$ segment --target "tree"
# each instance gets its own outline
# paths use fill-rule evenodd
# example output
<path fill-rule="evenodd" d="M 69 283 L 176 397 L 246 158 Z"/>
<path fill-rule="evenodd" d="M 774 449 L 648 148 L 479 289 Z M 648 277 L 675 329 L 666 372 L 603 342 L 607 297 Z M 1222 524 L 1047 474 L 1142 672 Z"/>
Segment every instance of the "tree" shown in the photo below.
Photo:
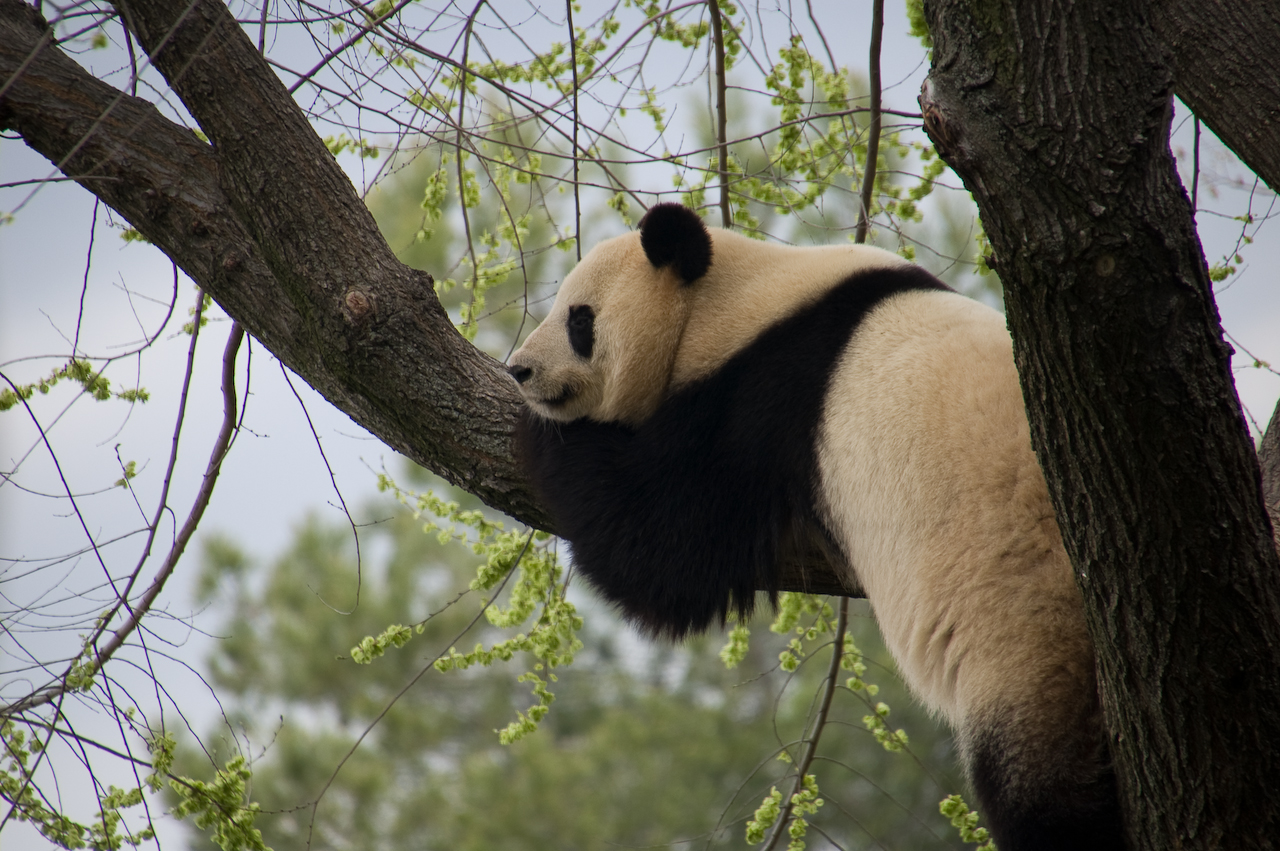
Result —
<path fill-rule="evenodd" d="M 442 547 L 403 512 L 362 535 L 362 546 L 386 555 L 366 561 L 360 607 L 353 612 L 349 572 L 354 556 L 350 529 L 312 517 L 298 530 L 289 549 L 269 566 L 254 565 L 232 540 L 209 540 L 201 570 L 202 601 L 216 612 L 215 632 L 232 637 L 214 647 L 210 668 L 230 722 L 201 739 L 219 750 L 213 761 L 220 765 L 238 746 L 261 755 L 254 766 L 254 797 L 264 811 L 256 822 L 275 851 L 296 848 L 586 849 L 611 844 L 664 847 L 692 837 L 736 846 L 743 821 L 785 768 L 769 751 L 800 735 L 823 673 L 821 656 L 787 674 L 777 666 L 788 639 L 754 625 L 749 654 L 731 671 L 714 655 L 721 637 L 711 635 L 684 647 L 658 646 L 650 658 L 637 657 L 634 641 L 600 612 L 588 611 L 587 656 L 560 673 L 556 704 L 537 734 L 505 747 L 493 735 L 527 699 L 527 689 L 502 668 L 477 668 L 389 701 L 421 664 L 411 652 L 394 652 L 371 667 L 354 666 L 347 650 L 388 623 L 420 622 L 423 610 L 440 611 L 415 643 L 446 647 L 473 611 L 444 603 L 468 580 L 475 554 L 457 543 Z M 824 735 L 823 791 L 833 805 L 815 816 L 813 827 L 849 846 L 875 842 L 890 847 L 959 847 L 936 814 L 938 797 L 959 787 L 949 771 L 939 785 L 913 761 L 885 751 L 865 728 L 850 723 Z M 894 705 L 894 720 L 912 729 L 911 750 L 927 759 L 947 749 L 947 737 L 889 680 L 876 699 Z M 211 776 L 209 757 L 191 744 L 179 751 L 177 766 L 183 776 Z M 852 630 L 869 661 L 886 656 L 869 617 L 860 617 Z M 392 707 L 336 777 L 333 768 L 388 703 Z M 838 695 L 840 717 L 857 717 L 868 711 L 848 692 Z M 331 783 L 314 818 L 300 806 Z M 381 504 L 369 516 L 388 516 Z"/>
<path fill-rule="evenodd" d="M 1270 44 L 1277 22 L 1266 14 L 1212 18 L 1236 7 L 1169 2 L 1154 25 L 1136 12 L 1113 30 L 1099 24 L 1103 13 L 1055 11 L 1049 4 L 990 9 L 958 3 L 927 8 L 936 45 L 925 123 L 944 154 L 979 200 L 1006 291 L 1037 446 L 1083 586 L 1101 653 L 1109 721 L 1130 742 L 1178 721 L 1179 741 L 1222 733 L 1223 738 L 1205 752 L 1224 779 L 1194 807 L 1177 807 L 1178 793 L 1166 786 L 1145 796 L 1138 770 L 1142 751 L 1121 746 L 1118 751 L 1135 832 L 1154 847 L 1205 846 L 1242 828 L 1241 841 L 1275 832 L 1275 806 L 1260 802 L 1240 811 L 1216 804 L 1237 790 L 1275 788 L 1275 667 L 1265 648 L 1277 645 L 1274 555 L 1256 468 L 1235 407 L 1201 257 L 1166 154 L 1169 77 L 1158 34 L 1177 44 L 1182 32 L 1223 31 L 1231 44 Z M 143 1 L 116 7 L 145 51 L 213 144 L 211 147 L 148 105 L 90 77 L 52 46 L 40 19 L 17 0 L 0 3 L 0 121 L 131 222 L 285 364 L 389 444 L 510 515 L 546 528 L 546 519 L 511 461 L 508 449 L 517 396 L 493 361 L 455 334 L 427 276 L 399 265 L 374 226 L 372 218 L 259 51 L 221 5 L 196 1 L 187 8 Z M 1275 188 L 1269 157 L 1274 135 L 1232 131 L 1242 111 L 1211 115 L 1212 92 L 1225 85 L 1212 62 L 1179 64 L 1175 87 Z M 1116 340 L 1153 342 L 1105 314 L 1116 307 L 1116 293 L 1072 294 L 1077 281 L 1144 280 L 1122 303 L 1132 312 L 1149 303 L 1176 306 L 1178 345 L 1131 347 L 1099 364 Z M 1196 691 L 1201 655 L 1216 650 L 1228 661 L 1213 671 L 1239 713 L 1219 731 L 1205 700 L 1183 715 L 1176 706 Z M 1098 75 L 1079 78 L 1090 86 L 1051 88 L 1053 61 L 1081 57 L 1065 47 L 1089 46 L 1089 56 L 1107 57 Z M 325 61 L 341 56 L 363 35 L 412 50 L 392 24 L 394 8 L 380 6 Z M 1169 556 L 1176 588 L 1151 575 L 1150 562 L 1132 555 L 1148 540 Z M 1164 764 L 1186 789 L 1206 771 L 1169 753 Z M 453 72 L 461 90 L 478 74 L 449 56 L 417 55 Z M 1168 604 L 1168 621 L 1131 616 L 1126 600 Z M 1251 62 L 1251 86 L 1273 92 L 1276 70 L 1265 62 Z M 1180 456 L 1176 475 L 1164 473 L 1167 446 L 1210 447 Z M 1177 665 L 1150 666 L 1152 648 L 1178 647 Z M 722 132 L 719 158 L 705 185 L 732 173 Z M 1189 618 L 1203 647 L 1160 625 Z M 1081 245 L 1068 246 L 1057 223 L 1075 214 Z M 1039 38 L 1050 31 L 1064 37 L 1059 55 L 1040 51 Z M 1065 293 L 1054 325 L 1039 294 Z M 1109 128 L 1084 124 L 1093 109 L 1115 119 Z M 599 151 L 571 139 L 575 164 Z M 1162 399 L 1161 416 L 1148 415 L 1135 401 Z M 1107 381 L 1117 364 L 1133 364 L 1123 380 Z M 1107 484 L 1098 478 L 1131 468 L 1131 477 Z M 1251 640 L 1228 644 L 1206 626 Z M 1178 410 L 1189 398 L 1214 400 L 1203 408 Z M 1113 40 L 1136 40 L 1142 50 L 1127 54 Z M 1053 114 L 1031 92 L 1052 92 Z M 1145 221 L 1168 222 L 1162 235 L 1140 226 Z M 1026 248 L 1019 235 L 1024 229 L 1043 237 Z M 1136 705 L 1165 711 L 1134 716 Z M 1115 541 L 1132 541 L 1132 550 L 1111 549 Z M 1072 329 L 1055 342 L 1050 329 Z"/>
<path fill-rule="evenodd" d="M 1134 847 L 1271 847 L 1280 833 L 1280 815 L 1268 791 L 1280 787 L 1280 691 L 1280 565 L 1261 491 L 1257 463 L 1231 383 L 1229 363 L 1188 201 L 1168 150 L 1170 89 L 1185 86 L 1202 97 L 1188 68 L 1176 80 L 1164 59 L 1164 48 L 1139 7 L 1008 4 L 997 9 L 942 2 L 926 6 L 935 42 L 935 65 L 921 97 L 927 130 L 977 199 L 1005 288 L 1009 322 L 1036 446 L 1081 590 L 1098 655 L 1103 702 Z"/>

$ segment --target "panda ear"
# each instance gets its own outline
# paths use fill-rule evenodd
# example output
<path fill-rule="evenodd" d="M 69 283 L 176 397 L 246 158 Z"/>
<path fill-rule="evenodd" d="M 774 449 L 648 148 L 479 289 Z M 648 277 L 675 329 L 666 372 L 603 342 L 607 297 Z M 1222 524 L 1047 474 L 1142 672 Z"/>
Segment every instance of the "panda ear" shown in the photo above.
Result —
<path fill-rule="evenodd" d="M 651 207 L 639 223 L 641 244 L 648 260 L 656 268 L 672 267 L 685 285 L 691 283 L 704 275 L 710 267 L 712 256 L 712 245 L 710 236 L 700 217 L 692 210 L 674 202 L 664 202 Z"/>

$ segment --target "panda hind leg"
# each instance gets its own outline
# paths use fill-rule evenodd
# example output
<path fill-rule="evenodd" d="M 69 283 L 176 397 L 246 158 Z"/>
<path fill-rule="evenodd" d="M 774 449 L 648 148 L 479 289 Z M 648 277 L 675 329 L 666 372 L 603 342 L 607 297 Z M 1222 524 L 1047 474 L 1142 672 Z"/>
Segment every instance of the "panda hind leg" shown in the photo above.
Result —
<path fill-rule="evenodd" d="M 1005 730 L 989 728 L 969 738 L 967 765 L 984 823 L 1002 851 L 1125 851 L 1126 846 L 1114 772 L 1105 743 L 1099 736 L 1086 746 L 1079 742 L 1063 751 L 1060 738 L 1049 751 L 1019 742 Z"/>

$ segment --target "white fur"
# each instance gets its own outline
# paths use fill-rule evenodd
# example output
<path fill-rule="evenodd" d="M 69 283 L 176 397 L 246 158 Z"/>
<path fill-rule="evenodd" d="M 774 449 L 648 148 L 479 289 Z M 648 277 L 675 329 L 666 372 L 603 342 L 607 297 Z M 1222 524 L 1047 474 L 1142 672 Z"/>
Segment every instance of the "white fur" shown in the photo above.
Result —
<path fill-rule="evenodd" d="M 836 370 L 826 404 L 818 451 L 828 523 L 849 558 L 906 681 L 927 705 L 942 713 L 955 726 L 963 726 L 1006 706 L 1033 708 L 1037 714 L 1061 712 L 1064 724 L 1088 703 L 1093 657 L 1083 622 L 1082 605 L 1059 534 L 1043 478 L 1033 453 L 1004 317 L 978 302 L 946 292 L 916 291 L 896 295 L 878 307 L 859 328 Z"/>

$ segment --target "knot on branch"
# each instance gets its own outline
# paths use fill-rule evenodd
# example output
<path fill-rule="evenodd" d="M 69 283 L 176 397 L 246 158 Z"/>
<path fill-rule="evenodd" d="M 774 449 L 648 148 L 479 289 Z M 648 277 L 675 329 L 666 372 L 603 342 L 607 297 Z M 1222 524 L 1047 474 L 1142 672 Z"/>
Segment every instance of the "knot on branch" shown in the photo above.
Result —
<path fill-rule="evenodd" d="M 361 324 L 371 316 L 374 305 L 368 294 L 358 290 L 349 290 L 344 297 L 345 314 L 348 320 L 354 324 Z"/>
<path fill-rule="evenodd" d="M 930 138 L 940 156 L 949 161 L 960 148 L 963 131 L 959 123 L 949 119 L 936 94 L 936 88 L 931 78 L 925 78 L 918 100 L 922 112 L 924 129 Z"/>

